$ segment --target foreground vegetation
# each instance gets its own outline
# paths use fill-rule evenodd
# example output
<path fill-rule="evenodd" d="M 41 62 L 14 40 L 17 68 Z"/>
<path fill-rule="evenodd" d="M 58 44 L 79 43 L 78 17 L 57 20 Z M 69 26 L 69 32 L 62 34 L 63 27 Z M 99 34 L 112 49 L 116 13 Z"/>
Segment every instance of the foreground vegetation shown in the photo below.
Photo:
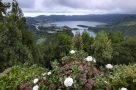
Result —
<path fill-rule="evenodd" d="M 124 90 L 123 88 L 127 88 L 125 90 L 135 90 L 136 86 L 135 77 L 136 79 L 136 73 L 135 75 L 136 69 L 136 64 L 132 64 L 127 66 L 125 65 L 117 65 L 113 66 L 109 64 L 104 67 L 100 68 L 97 68 L 96 66 L 97 60 L 96 62 L 92 61 L 91 60 L 90 58 L 87 59 L 83 59 L 82 56 L 84 56 L 84 54 L 81 50 L 80 52 L 75 52 L 75 53 L 68 56 L 63 57 L 61 62 L 64 63 L 61 65 L 57 62 L 52 62 L 52 66 L 53 68 L 52 70 L 48 70 L 34 65 L 30 67 L 26 66 L 15 66 L 6 70 L 6 71 L 1 74 L 0 75 L 0 89 L 3 90 L 50 90 Z M 38 88 L 39 89 L 34 89 L 34 88 Z M 90 61 L 88 60 L 89 59 L 90 59 Z"/>
<path fill-rule="evenodd" d="M 39 90 L 61 90 L 59 89 L 66 90 L 119 90 L 117 89 L 126 90 L 136 90 L 136 73 L 135 75 L 136 69 L 136 36 L 131 37 L 127 37 L 123 36 L 120 32 L 103 32 L 105 31 L 98 32 L 95 38 L 91 37 L 86 31 L 81 36 L 78 32 L 75 37 L 65 32 L 59 32 L 51 37 L 49 38 L 44 38 L 43 35 L 41 40 L 40 38 L 36 44 L 35 38 L 29 30 L 28 26 L 26 25 L 26 21 L 21 10 L 18 5 L 17 1 L 13 0 L 11 4 L 5 3 L 5 4 L 0 1 L 0 65 L 0 90 Z M 7 11 L 8 8 L 11 8 L 11 11 Z"/>

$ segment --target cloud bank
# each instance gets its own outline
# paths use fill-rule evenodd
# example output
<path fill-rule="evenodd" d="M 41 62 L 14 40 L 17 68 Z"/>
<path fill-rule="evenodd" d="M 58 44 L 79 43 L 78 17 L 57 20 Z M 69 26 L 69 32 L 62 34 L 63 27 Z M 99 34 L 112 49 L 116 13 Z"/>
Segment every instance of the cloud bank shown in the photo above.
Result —
<path fill-rule="evenodd" d="M 37 15 L 41 14 L 48 15 L 52 14 L 63 15 L 77 15 L 94 14 L 109 14 L 113 13 L 126 14 L 136 14 L 136 0 L 18 0 L 21 7 L 23 11 L 26 16 Z M 10 0 L 5 0 L 8 1 Z"/>

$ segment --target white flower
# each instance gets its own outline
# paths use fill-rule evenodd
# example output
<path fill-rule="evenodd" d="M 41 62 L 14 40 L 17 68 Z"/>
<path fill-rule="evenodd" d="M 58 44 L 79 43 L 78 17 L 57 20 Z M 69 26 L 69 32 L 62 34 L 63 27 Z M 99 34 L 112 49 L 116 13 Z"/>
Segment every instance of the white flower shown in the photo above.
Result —
<path fill-rule="evenodd" d="M 39 88 L 39 86 L 37 85 L 35 85 L 32 90 L 38 90 Z"/>
<path fill-rule="evenodd" d="M 43 76 L 43 80 L 46 80 L 48 78 L 44 77 Z"/>
<path fill-rule="evenodd" d="M 71 49 L 70 54 L 75 54 L 75 52 L 76 51 L 72 50 Z"/>
<path fill-rule="evenodd" d="M 113 65 L 109 64 L 107 64 L 106 67 L 108 69 L 112 69 L 113 67 Z"/>
<path fill-rule="evenodd" d="M 69 77 L 65 79 L 64 84 L 66 87 L 72 86 L 73 82 L 73 79 Z"/>
<path fill-rule="evenodd" d="M 35 84 L 40 80 L 37 78 L 33 80 L 34 85 Z"/>
<path fill-rule="evenodd" d="M 107 84 L 109 82 L 105 81 L 103 81 Z"/>
<path fill-rule="evenodd" d="M 129 90 L 127 88 L 123 87 L 119 90 Z"/>
<path fill-rule="evenodd" d="M 93 57 L 93 62 L 96 63 L 96 59 L 94 58 Z"/>
<path fill-rule="evenodd" d="M 51 72 L 48 72 L 47 74 L 48 76 L 51 75 Z"/>
<path fill-rule="evenodd" d="M 44 76 L 48 73 L 44 73 L 42 75 Z"/>
<path fill-rule="evenodd" d="M 93 60 L 92 56 L 88 56 L 88 57 L 84 59 L 89 62 L 89 61 L 93 61 Z"/>

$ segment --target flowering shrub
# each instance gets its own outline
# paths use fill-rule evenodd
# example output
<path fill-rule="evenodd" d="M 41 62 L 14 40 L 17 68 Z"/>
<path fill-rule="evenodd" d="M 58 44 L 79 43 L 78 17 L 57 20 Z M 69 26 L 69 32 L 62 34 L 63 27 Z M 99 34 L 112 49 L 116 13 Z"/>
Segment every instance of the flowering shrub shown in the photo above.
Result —
<path fill-rule="evenodd" d="M 63 90 L 68 89 L 72 90 L 70 89 L 78 90 L 76 89 L 87 90 L 92 90 L 95 86 L 96 82 L 95 77 L 99 75 L 100 73 L 94 65 L 96 64 L 93 62 L 94 58 L 92 56 L 92 63 L 90 60 L 89 62 L 84 59 L 87 57 L 87 54 L 82 51 L 77 51 L 73 54 L 69 53 L 71 54 L 69 56 L 65 56 L 61 61 L 61 65 L 56 62 L 53 62 L 52 64 L 53 70 L 51 71 L 51 75 L 47 75 L 49 74 L 47 72 L 43 73 L 43 75 L 44 76 L 40 77 L 40 81 L 38 83 L 40 87 L 39 86 L 39 90 L 54 90 L 61 89 Z"/>
<path fill-rule="evenodd" d="M 53 69 L 51 70 L 49 70 L 35 66 L 28 67 L 20 66 L 15 66 L 10 69 L 8 69 L 2 74 L 0 74 L 0 90 L 135 90 L 136 86 L 136 73 L 135 75 L 136 69 L 136 64 L 132 65 L 124 66 L 126 65 L 117 65 L 107 64 L 99 70 L 95 67 L 95 65 L 97 61 L 93 56 L 89 56 L 83 51 L 77 51 L 73 53 L 75 54 L 71 54 L 71 51 L 69 55 L 64 57 L 60 60 L 62 62 L 58 63 L 57 61 L 52 62 L 51 64 Z"/>
<path fill-rule="evenodd" d="M 132 65 L 127 65 L 129 66 L 123 65 L 118 65 L 114 66 L 114 69 L 112 65 L 112 71 L 108 72 L 108 71 L 104 73 L 104 72 L 102 73 L 100 73 L 102 74 L 98 76 L 96 82 L 97 80 L 96 84 L 96 88 L 99 90 L 99 89 L 104 90 L 106 89 L 111 90 L 135 90 L 136 88 L 136 64 Z M 109 66 L 111 66 L 110 64 Z"/>
<path fill-rule="evenodd" d="M 84 61 L 85 57 L 87 57 L 87 53 L 83 51 L 77 51 L 73 54 L 69 53 L 71 54 L 68 56 L 66 56 L 61 59 L 61 63 L 64 65 L 65 64 L 67 64 L 71 62 L 72 63 L 76 63 L 74 62 L 78 63 L 79 61 L 79 63 Z"/>

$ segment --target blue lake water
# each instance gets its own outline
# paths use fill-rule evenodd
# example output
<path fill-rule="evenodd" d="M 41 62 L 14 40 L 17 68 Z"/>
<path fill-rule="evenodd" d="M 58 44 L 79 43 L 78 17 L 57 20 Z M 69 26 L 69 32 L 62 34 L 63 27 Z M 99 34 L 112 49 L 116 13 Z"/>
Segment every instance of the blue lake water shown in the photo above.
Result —
<path fill-rule="evenodd" d="M 76 33 L 80 33 L 81 34 L 85 31 L 89 33 L 91 37 L 92 36 L 94 37 L 97 35 L 92 31 L 87 29 L 87 28 L 76 26 L 79 25 L 83 25 L 87 26 L 96 27 L 98 25 L 105 25 L 105 23 L 98 22 L 88 21 L 61 21 L 57 22 L 53 22 L 53 24 L 56 24 L 58 26 L 67 26 L 71 28 L 79 28 L 77 29 L 79 30 L 75 30 L 73 29 L 72 32 L 75 36 Z"/>

